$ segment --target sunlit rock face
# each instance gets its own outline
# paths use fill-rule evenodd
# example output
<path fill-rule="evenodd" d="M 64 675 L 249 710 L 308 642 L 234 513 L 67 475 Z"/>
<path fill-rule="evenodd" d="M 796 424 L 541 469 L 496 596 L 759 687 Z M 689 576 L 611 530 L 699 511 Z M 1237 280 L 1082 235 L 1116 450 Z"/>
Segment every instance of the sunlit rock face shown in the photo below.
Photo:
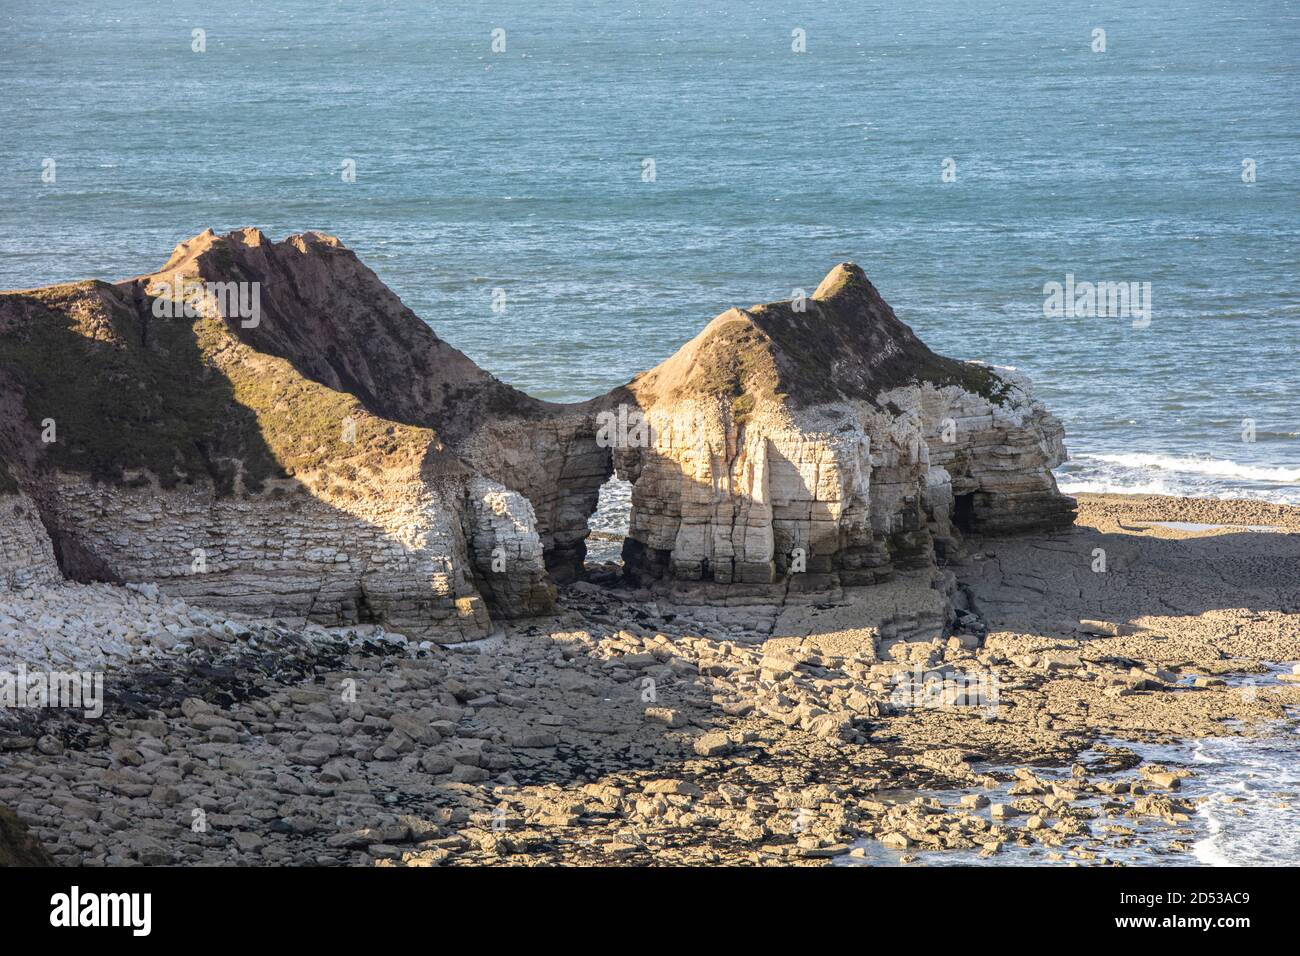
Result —
<path fill-rule="evenodd" d="M 570 406 L 541 402 L 497 380 L 442 340 L 335 238 L 308 232 L 277 243 L 250 228 L 220 237 L 208 231 L 178 246 L 162 270 L 114 284 L 94 281 L 0 294 L 0 585 L 17 588 L 61 575 L 79 580 L 151 581 L 190 603 L 333 623 L 374 621 L 433 640 L 452 641 L 489 633 L 493 619 L 542 614 L 554 609 L 556 584 L 583 574 L 588 524 L 602 485 L 614 471 L 633 483 L 630 531 L 624 546 L 626 574 L 635 583 L 670 581 L 786 590 L 875 583 L 902 569 L 928 567 L 968 531 L 1006 532 L 1055 527 L 1072 520 L 1072 500 L 1059 494 L 1049 469 L 1063 459 L 1062 430 L 1015 372 L 939 357 L 918 341 L 853 264 L 838 265 L 809 299 L 725 311 L 670 359 L 607 395 Z"/>
<path fill-rule="evenodd" d="M 728 310 L 670 359 L 631 382 L 625 395 L 649 424 L 647 440 L 626 442 L 615 451 L 619 476 L 633 481 L 631 531 L 624 551 L 628 572 L 640 581 L 668 578 L 726 583 L 873 583 L 901 568 L 924 566 L 952 543 L 955 529 L 1006 532 L 1054 528 L 1073 520 L 1073 500 L 1059 493 L 1050 469 L 1064 459 L 1061 425 L 1033 397 L 1026 379 L 1011 371 L 948 359 L 931 352 L 900 322 L 857 266 L 847 263 L 833 269 L 809 299 Z"/>

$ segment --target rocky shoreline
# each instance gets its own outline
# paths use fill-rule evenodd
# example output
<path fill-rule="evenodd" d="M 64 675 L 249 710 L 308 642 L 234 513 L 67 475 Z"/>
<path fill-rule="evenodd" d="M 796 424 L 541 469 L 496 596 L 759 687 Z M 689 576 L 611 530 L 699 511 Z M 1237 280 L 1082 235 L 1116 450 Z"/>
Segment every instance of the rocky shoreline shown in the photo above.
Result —
<path fill-rule="evenodd" d="M 508 624 L 494 637 L 452 646 L 412 642 L 371 625 L 330 629 L 304 622 L 237 619 L 190 608 L 145 586 L 53 584 L 0 595 L 0 620 L 29 661 L 107 668 L 105 713 L 100 721 L 50 709 L 17 713 L 0 739 L 0 796 L 60 864 L 527 865 L 819 864 L 865 856 L 864 839 L 910 856 L 933 850 L 973 850 L 988 856 L 1031 845 L 1080 863 L 1104 864 L 1144 841 L 1175 858 L 1189 846 L 1195 805 L 1179 796 L 1186 768 L 1146 765 L 1114 739 L 1151 742 L 1253 732 L 1287 718 L 1300 686 L 1264 666 L 1295 659 L 1300 613 L 1295 532 L 1233 530 L 1252 504 L 1083 497 L 1076 527 L 1044 537 L 972 539 L 968 557 L 949 567 L 968 605 L 963 629 L 925 621 L 904 584 L 845 589 L 834 600 L 778 607 L 772 625 L 705 622 L 643 589 L 580 583 L 562 588 L 555 616 Z M 1195 532 L 1122 525 L 1180 508 L 1228 526 Z M 1097 546 L 1114 556 L 1105 573 L 1091 570 Z"/>
<path fill-rule="evenodd" d="M 1285 719 L 1297 700 L 1300 609 L 1297 510 L 1255 503 L 1061 495 L 1052 470 L 1065 460 L 1064 429 L 1017 370 L 940 356 L 921 343 L 855 263 L 835 265 L 809 296 L 723 311 L 672 356 L 608 393 L 574 405 L 543 402 L 507 386 L 443 341 L 336 238 L 308 232 L 277 242 L 248 229 L 183 241 L 160 270 L 112 284 L 96 280 L 0 294 L 0 582 L 0 806 L 5 858 L 34 860 L 23 824 L 60 864 L 769 864 L 867 860 L 876 844 L 902 854 L 1030 848 L 1101 864 L 1153 838 L 1143 821 L 1170 823 L 1169 848 L 1183 844 L 1196 806 L 1179 795 L 1184 769 L 1149 765 L 1119 743 L 1247 733 Z M 617 478 L 628 502 L 618 562 L 589 559 L 587 543 L 603 489 Z"/>

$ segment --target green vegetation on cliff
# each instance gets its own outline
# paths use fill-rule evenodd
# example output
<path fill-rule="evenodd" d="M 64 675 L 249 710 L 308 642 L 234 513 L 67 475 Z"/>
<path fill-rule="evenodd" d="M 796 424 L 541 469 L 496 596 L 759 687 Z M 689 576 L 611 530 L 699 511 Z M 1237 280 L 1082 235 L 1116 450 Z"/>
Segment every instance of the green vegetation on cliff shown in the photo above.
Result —
<path fill-rule="evenodd" d="M 23 442 L 31 447 L 37 467 L 87 474 L 97 481 L 123 482 L 123 470 L 145 469 L 165 488 L 210 477 L 224 494 L 230 491 L 239 461 L 249 485 L 277 472 L 277 463 L 258 436 L 251 415 L 236 402 L 230 384 L 205 356 L 197 339 L 203 320 L 156 318 L 145 309 L 137 311 L 127 294 L 103 282 L 92 281 L 0 296 L 0 368 L 21 391 L 28 419 L 25 434 L 12 436 L 8 444 L 21 450 Z"/>
<path fill-rule="evenodd" d="M 89 476 L 106 483 L 147 482 L 147 477 L 126 472 L 148 472 L 164 487 L 210 479 L 220 495 L 232 494 L 239 482 L 247 491 L 258 492 L 266 481 L 363 457 L 383 458 L 408 445 L 409 454 L 421 456 L 433 437 L 427 430 L 398 425 L 369 416 L 356 399 L 300 376 L 287 361 L 261 355 L 238 342 L 219 317 L 171 318 L 154 316 L 146 296 L 137 303 L 128 290 L 92 281 L 0 296 L 0 377 L 19 393 L 7 398 L 26 410 L 26 421 L 9 422 L 0 444 L 7 458 Z M 352 442 L 345 426 L 350 418 L 356 427 Z"/>

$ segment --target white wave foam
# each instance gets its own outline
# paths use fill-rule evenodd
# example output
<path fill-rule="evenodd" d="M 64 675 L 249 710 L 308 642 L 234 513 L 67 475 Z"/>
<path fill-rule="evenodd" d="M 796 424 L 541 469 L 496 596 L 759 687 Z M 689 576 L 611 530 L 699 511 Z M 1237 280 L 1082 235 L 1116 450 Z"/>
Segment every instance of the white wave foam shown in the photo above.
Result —
<path fill-rule="evenodd" d="M 1080 456 L 1084 458 L 1134 469 L 1155 469 L 1160 471 L 1241 479 L 1249 481 L 1280 483 L 1300 483 L 1300 468 L 1274 468 L 1245 465 L 1226 459 L 1203 458 L 1144 453 Z"/>
<path fill-rule="evenodd" d="M 1202 863 L 1213 866 L 1284 865 L 1293 862 L 1300 847 L 1300 835 L 1295 826 L 1295 794 L 1300 775 L 1294 765 L 1294 725 L 1279 729 L 1279 736 L 1256 738 L 1212 738 L 1196 742 L 1194 756 L 1203 755 L 1218 766 L 1204 766 L 1186 783 L 1189 797 L 1207 797 L 1196 813 L 1205 826 L 1205 836 L 1193 844 L 1193 855 Z"/>
<path fill-rule="evenodd" d="M 1058 485 L 1064 493 L 1158 494 L 1212 498 L 1252 498 L 1284 504 L 1300 505 L 1300 468 L 1257 466 L 1224 459 L 1151 453 L 1125 453 L 1121 454 L 1077 454 L 1057 470 Z"/>
<path fill-rule="evenodd" d="M 1058 476 L 1058 486 L 1060 491 L 1069 495 L 1086 493 L 1099 494 L 1136 494 L 1173 495 L 1186 494 L 1168 483 L 1154 480 L 1145 482 L 1119 479 L 1076 480 L 1065 476 Z"/>
<path fill-rule="evenodd" d="M 1210 808 L 1211 804 L 1207 803 L 1197 812 L 1206 822 L 1208 835 L 1193 844 L 1192 854 L 1199 862 L 1212 867 L 1230 867 L 1236 864 L 1218 845 L 1218 840 L 1223 831 L 1223 826 Z"/>

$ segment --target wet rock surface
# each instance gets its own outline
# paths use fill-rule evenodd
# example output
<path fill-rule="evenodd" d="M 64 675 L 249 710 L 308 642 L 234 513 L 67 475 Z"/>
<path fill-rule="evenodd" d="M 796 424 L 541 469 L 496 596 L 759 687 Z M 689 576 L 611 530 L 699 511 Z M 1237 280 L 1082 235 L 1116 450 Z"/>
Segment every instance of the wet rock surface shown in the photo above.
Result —
<path fill-rule="evenodd" d="M 0 752 L 0 797 L 58 862 L 68 864 L 472 865 L 615 864 L 822 864 L 864 858 L 863 846 L 878 845 L 910 858 L 928 852 L 969 851 L 989 856 L 1028 846 L 1079 863 L 1104 864 L 1135 844 L 1154 843 L 1175 859 L 1188 847 L 1196 805 L 1182 794 L 1189 767 L 1145 763 L 1115 738 L 1144 742 L 1262 731 L 1300 702 L 1300 688 L 1266 665 L 1299 656 L 1294 578 L 1259 571 L 1294 546 L 1294 536 L 1179 535 L 1111 529 L 1104 514 L 1057 539 L 987 539 L 953 572 L 988 629 L 984 636 L 926 619 L 872 587 L 846 588 L 833 602 L 782 605 L 746 624 L 698 620 L 692 608 L 650 600 L 640 591 L 581 583 L 560 590 L 561 614 L 510 625 L 490 639 L 452 646 L 410 641 L 382 630 L 224 618 L 152 593 L 101 585 L 7 592 L 0 601 L 7 654 L 36 666 L 104 666 L 106 703 L 101 719 L 53 709 L 6 712 Z M 1087 561 L 1098 536 L 1130 555 L 1123 578 L 1081 596 L 1070 562 Z M 1047 626 L 1063 609 L 1132 633 L 1051 632 Z M 1159 616 L 1135 618 L 1128 601 L 1141 592 Z M 1167 574 L 1197 575 L 1200 588 L 1170 589 Z M 113 613 L 97 619 L 89 609 L 114 603 Z M 106 633 L 112 619 L 134 633 Z M 179 639 L 160 647 L 159 631 Z"/>

